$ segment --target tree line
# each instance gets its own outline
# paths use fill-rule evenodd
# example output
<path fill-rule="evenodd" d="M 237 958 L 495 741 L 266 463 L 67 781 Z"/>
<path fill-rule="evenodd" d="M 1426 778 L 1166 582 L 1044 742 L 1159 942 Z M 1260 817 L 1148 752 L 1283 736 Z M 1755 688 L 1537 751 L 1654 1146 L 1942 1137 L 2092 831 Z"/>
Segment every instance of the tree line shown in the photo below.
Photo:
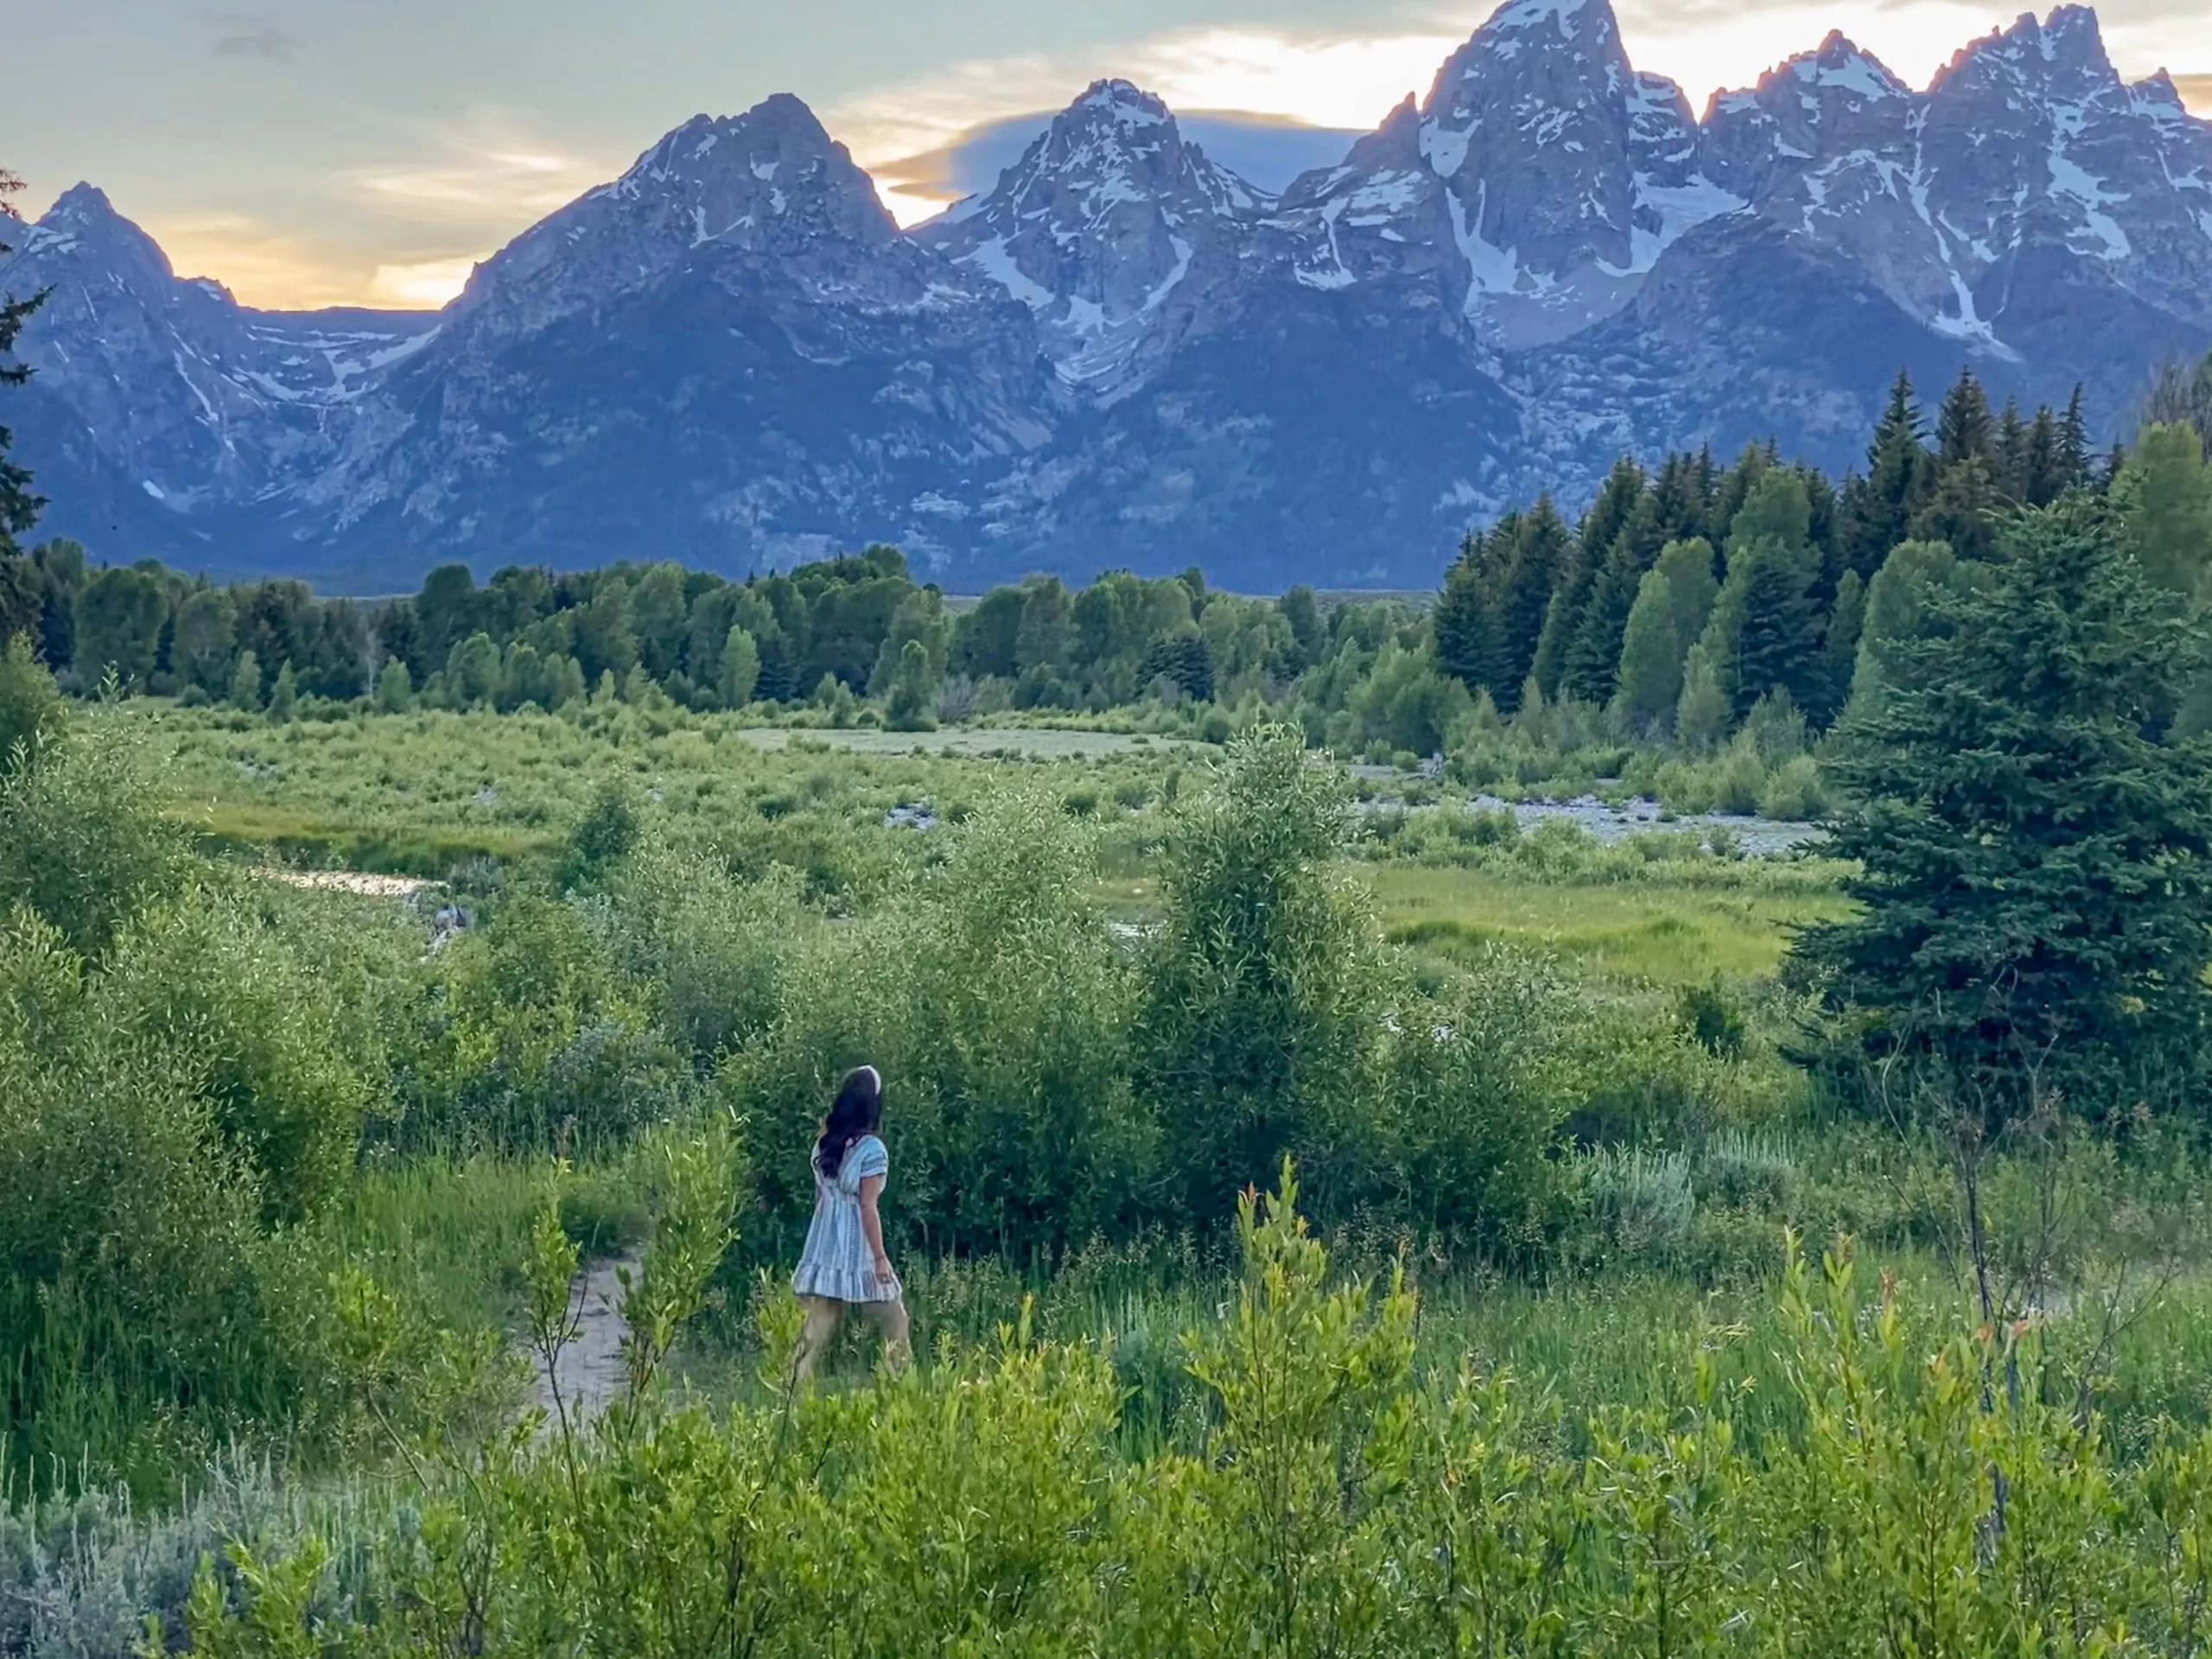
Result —
<path fill-rule="evenodd" d="M 2078 391 L 2063 409 L 1995 409 L 1969 368 L 1946 390 L 1931 423 L 1901 372 L 1859 468 L 1838 480 L 1757 444 L 1727 464 L 1707 451 L 1670 454 L 1652 468 L 1624 455 L 1574 523 L 1548 496 L 1465 537 L 1431 608 L 1389 599 L 1330 603 L 1308 587 L 1261 599 L 1213 591 L 1197 569 L 1162 580 L 1113 570 L 1079 588 L 1039 575 L 965 601 L 919 581 L 889 545 L 735 581 L 667 561 L 566 573 L 514 563 L 481 584 L 460 563 L 433 569 L 414 595 L 383 601 L 321 599 L 294 580 L 216 585 L 150 562 L 102 566 L 70 540 L 18 547 L 42 505 L 0 435 L 0 641 L 21 636 L 66 687 L 90 695 L 105 686 L 291 716 L 303 703 L 556 710 L 583 700 L 664 698 L 697 712 L 816 702 L 835 721 L 864 717 L 909 729 L 1019 709 L 1098 713 L 1144 702 L 1213 708 L 1198 725 L 1217 736 L 1266 715 L 1294 718 L 1313 741 L 1351 752 L 1433 754 L 1561 706 L 1581 736 L 1708 754 L 1745 728 L 1823 731 L 1852 703 L 1877 696 L 1902 643 L 1930 625 L 1929 596 L 1987 580 L 2006 514 L 2081 495 L 2110 499 L 2128 545 L 2158 583 L 2196 603 L 2212 544 L 2212 356 L 2193 371 L 2168 366 L 2156 378 L 2133 449 L 2094 453 Z M 43 296 L 0 308 L 0 353 Z"/>

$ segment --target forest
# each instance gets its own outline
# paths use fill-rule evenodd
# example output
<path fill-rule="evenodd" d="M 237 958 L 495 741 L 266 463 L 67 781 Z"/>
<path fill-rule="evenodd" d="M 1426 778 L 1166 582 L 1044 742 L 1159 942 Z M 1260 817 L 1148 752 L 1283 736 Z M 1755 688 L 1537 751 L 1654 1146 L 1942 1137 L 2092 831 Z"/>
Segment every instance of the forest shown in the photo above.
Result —
<path fill-rule="evenodd" d="M 437 572 L 404 599 L 326 601 L 283 582 L 224 587 L 33 539 L 35 480 L 0 469 L 0 1653 L 320 1655 L 2202 1655 L 2212 1649 L 2212 714 L 2211 365 L 2163 378 L 2131 442 L 2093 457 L 2075 414 L 1996 410 L 1963 374 L 1925 421 L 1902 379 L 1861 473 L 1833 481 L 1766 451 L 1623 463 L 1574 523 L 1543 499 L 1466 540 L 1433 596 L 1213 592 L 1198 572 L 945 594 L 887 547 L 735 582 L 665 563 Z M 789 1276 L 815 1198 L 807 1156 L 838 1077 L 866 1061 L 886 1078 L 884 1228 L 915 1323 L 910 1364 L 852 1332 L 802 1385 Z"/>

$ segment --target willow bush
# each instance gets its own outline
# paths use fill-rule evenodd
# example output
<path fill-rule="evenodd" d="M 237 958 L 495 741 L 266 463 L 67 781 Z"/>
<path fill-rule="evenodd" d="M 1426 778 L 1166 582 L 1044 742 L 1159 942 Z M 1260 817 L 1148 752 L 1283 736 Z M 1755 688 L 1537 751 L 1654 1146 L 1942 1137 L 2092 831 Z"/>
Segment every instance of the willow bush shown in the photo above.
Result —
<path fill-rule="evenodd" d="M 400 1654 L 699 1656 L 982 1654 L 1173 1656 L 1749 1655 L 2198 1655 L 2212 1636 L 2212 1436 L 2166 1433 L 2143 1461 L 2116 1459 L 2094 1414 L 2046 1383 L 2033 1327 L 1986 1330 L 1929 1346 L 1909 1328 L 1894 1289 L 1861 1286 L 1846 1246 L 1812 1268 L 1796 1253 L 1783 1285 L 1779 1371 L 1795 1398 L 1787 1417 L 1746 1413 L 1751 1357 L 1710 1332 L 1662 1407 L 1611 1408 L 1564 1424 L 1556 1399 L 1501 1373 L 1420 1383 L 1413 1368 L 1414 1295 L 1402 1280 L 1331 1282 L 1326 1251 L 1295 1215 L 1288 1178 L 1276 1197 L 1239 1201 L 1244 1269 L 1234 1301 L 1187 1339 L 1207 1407 L 1180 1440 L 1132 1458 L 1114 1449 L 1121 1398 L 1100 1344 L 1036 1342 L 1023 1325 L 985 1344 L 839 1394 L 783 1389 L 793 1319 L 772 1304 L 766 1402 L 720 1412 L 643 1387 L 597 1428 L 535 1446 L 527 1425 L 476 1455 L 432 1459 L 380 1545 L 340 1573 L 334 1541 L 316 1536 L 264 1549 L 245 1539 L 203 1566 L 183 1624 L 194 1651 L 219 1656 Z"/>

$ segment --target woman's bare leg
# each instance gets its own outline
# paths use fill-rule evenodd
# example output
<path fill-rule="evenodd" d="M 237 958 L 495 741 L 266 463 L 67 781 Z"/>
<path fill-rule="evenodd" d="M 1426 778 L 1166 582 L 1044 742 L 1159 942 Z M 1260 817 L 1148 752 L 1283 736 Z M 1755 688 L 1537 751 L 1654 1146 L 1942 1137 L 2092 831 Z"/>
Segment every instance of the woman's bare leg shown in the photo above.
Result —
<path fill-rule="evenodd" d="M 794 1382 L 801 1385 L 811 1380 L 820 1357 L 834 1337 L 839 1323 L 842 1305 L 831 1299 L 812 1296 L 801 1297 L 806 1313 L 795 1352 Z"/>
<path fill-rule="evenodd" d="M 883 1339 L 885 1362 L 894 1372 L 903 1370 L 908 1359 L 909 1317 L 901 1300 L 887 1302 L 873 1302 L 865 1305 L 880 1330 Z"/>

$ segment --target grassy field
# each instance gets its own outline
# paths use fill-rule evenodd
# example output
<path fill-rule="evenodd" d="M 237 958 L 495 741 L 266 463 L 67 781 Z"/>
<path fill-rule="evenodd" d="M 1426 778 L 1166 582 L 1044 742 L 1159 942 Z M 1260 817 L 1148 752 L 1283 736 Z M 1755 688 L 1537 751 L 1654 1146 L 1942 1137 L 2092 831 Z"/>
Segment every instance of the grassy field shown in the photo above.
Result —
<path fill-rule="evenodd" d="M 1491 941 L 1554 952 L 1597 976 L 1673 984 L 1700 982 L 1718 975 L 1736 979 L 1762 978 L 1775 971 L 1793 931 L 1811 923 L 1840 918 L 1849 907 L 1836 893 L 1747 887 L 1733 891 L 1656 881 L 1636 885 L 1565 885 L 1518 880 L 1491 872 L 1387 863 L 1366 867 L 1389 938 L 1437 953 L 1465 953 Z"/>

